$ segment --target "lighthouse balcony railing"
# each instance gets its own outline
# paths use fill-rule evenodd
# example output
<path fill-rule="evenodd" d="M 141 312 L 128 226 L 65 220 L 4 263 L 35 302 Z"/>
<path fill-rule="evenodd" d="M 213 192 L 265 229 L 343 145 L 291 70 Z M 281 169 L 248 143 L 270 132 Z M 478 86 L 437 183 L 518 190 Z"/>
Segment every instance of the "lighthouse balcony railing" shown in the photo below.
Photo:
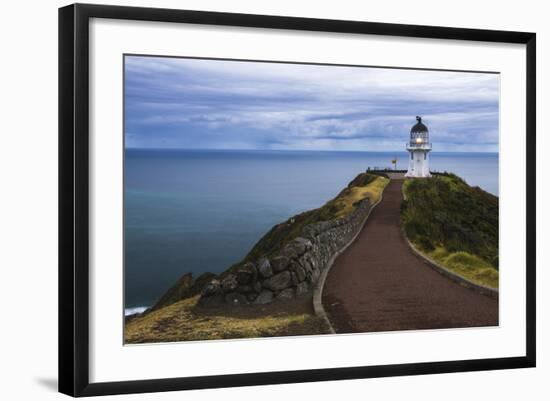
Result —
<path fill-rule="evenodd" d="M 428 142 L 419 143 L 413 142 L 407 142 L 406 145 L 407 150 L 431 150 L 432 148 L 432 144 Z"/>

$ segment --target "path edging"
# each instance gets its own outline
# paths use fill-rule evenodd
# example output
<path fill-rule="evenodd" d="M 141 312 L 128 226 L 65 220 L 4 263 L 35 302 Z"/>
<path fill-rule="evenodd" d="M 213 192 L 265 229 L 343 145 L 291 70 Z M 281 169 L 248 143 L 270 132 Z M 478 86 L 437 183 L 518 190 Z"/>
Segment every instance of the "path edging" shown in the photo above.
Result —
<path fill-rule="evenodd" d="M 465 287 L 475 291 L 481 294 L 497 300 L 499 299 L 499 290 L 476 283 L 465 278 L 453 272 L 447 268 L 441 265 L 417 249 L 407 236 L 402 226 L 401 231 L 403 237 L 414 254 L 422 259 L 429 267 L 453 281 Z M 402 185 L 402 195 L 404 200 L 408 200 Z"/>
<path fill-rule="evenodd" d="M 426 263 L 429 267 L 453 281 L 461 285 L 477 292 L 481 294 L 498 300 L 499 296 L 499 290 L 476 283 L 465 278 L 453 272 L 435 261 L 424 254 L 414 246 L 414 245 L 402 230 L 402 235 L 412 251 Z"/>
<path fill-rule="evenodd" d="M 385 187 L 380 196 L 379 200 L 371 206 L 368 212 L 355 235 L 351 238 L 349 242 L 336 252 L 333 255 L 329 260 L 326 267 L 322 272 L 315 286 L 313 294 L 313 302 L 314 312 L 316 316 L 324 320 L 328 327 L 330 334 L 336 334 L 334 329 L 322 304 L 322 295 L 327 276 L 337 257 L 345 251 L 357 238 L 363 229 L 373 209 L 382 201 Z M 389 185 L 389 183 L 385 186 Z"/>

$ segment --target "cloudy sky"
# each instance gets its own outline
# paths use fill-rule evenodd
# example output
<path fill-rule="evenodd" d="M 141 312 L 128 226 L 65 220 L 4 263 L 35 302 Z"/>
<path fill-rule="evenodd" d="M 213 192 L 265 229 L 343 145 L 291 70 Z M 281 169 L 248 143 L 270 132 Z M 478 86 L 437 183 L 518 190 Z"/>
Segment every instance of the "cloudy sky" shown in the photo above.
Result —
<path fill-rule="evenodd" d="M 378 68 L 322 66 L 270 63 L 126 56 L 125 64 L 126 147 L 137 148 L 238 149 L 328 150 L 389 151 L 403 150 L 416 115 L 421 115 L 429 129 L 434 151 L 461 151 L 498 152 L 499 75 L 491 74 L 388 69 Z"/>

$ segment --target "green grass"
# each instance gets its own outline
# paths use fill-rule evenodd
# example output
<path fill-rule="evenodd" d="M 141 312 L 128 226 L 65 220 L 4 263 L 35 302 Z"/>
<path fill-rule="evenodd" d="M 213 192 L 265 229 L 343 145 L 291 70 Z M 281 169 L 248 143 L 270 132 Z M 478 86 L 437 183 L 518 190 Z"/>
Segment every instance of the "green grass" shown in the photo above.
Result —
<path fill-rule="evenodd" d="M 427 179 L 406 180 L 403 187 L 407 199 L 402 203 L 401 216 L 402 226 L 407 236 L 419 250 L 450 270 L 476 283 L 495 288 L 498 288 L 498 198 L 476 187 L 472 187 L 455 175 L 446 173 Z"/>
<path fill-rule="evenodd" d="M 434 260 L 449 270 L 477 284 L 493 288 L 498 288 L 499 280 L 499 272 L 491 265 L 482 259 L 469 253 L 462 251 L 450 253 L 442 247 L 439 247 L 430 252 L 425 252 L 427 256 Z"/>

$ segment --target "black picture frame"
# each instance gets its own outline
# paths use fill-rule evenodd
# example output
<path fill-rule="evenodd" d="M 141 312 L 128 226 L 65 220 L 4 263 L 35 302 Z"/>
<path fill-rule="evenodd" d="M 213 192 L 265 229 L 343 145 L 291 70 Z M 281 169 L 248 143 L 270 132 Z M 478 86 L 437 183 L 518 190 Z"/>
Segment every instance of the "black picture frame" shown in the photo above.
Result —
<path fill-rule="evenodd" d="M 82 4 L 74 4 L 59 9 L 59 391 L 72 396 L 87 396 L 227 387 L 350 379 L 534 367 L 536 362 L 535 268 L 536 220 L 535 188 L 536 102 L 536 33 L 440 27 L 243 14 Z M 88 264 L 89 248 L 89 146 L 88 142 L 89 78 L 89 23 L 91 18 L 150 21 L 227 26 L 377 35 L 524 44 L 526 48 L 526 141 L 527 163 L 525 172 L 527 181 L 526 247 L 526 355 L 517 357 L 387 365 L 222 375 L 95 383 L 89 382 L 89 268 Z"/>

